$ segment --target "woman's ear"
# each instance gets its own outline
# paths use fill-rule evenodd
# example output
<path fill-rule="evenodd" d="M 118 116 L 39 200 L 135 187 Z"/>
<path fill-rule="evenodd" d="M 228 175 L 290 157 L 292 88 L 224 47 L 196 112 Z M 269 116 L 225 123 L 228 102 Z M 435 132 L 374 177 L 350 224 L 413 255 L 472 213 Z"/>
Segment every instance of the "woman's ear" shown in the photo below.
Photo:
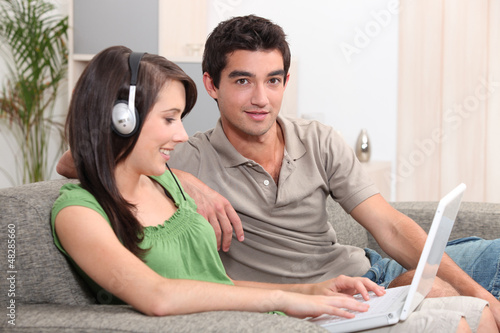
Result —
<path fill-rule="evenodd" d="M 218 94 L 218 90 L 215 86 L 213 80 L 210 75 L 206 72 L 203 75 L 203 82 L 206 90 L 210 96 L 216 100 L 217 100 Z"/>

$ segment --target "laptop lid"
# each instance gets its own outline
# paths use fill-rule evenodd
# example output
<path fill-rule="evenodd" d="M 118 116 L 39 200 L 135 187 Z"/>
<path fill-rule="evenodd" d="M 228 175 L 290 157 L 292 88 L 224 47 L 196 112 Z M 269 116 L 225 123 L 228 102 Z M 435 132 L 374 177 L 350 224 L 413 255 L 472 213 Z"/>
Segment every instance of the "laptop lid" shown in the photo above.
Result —
<path fill-rule="evenodd" d="M 440 200 L 412 281 L 411 285 L 388 289 L 386 295 L 379 298 L 382 302 L 377 304 L 376 309 L 371 309 L 367 312 L 358 314 L 354 319 L 340 318 L 336 316 L 323 316 L 309 320 L 318 324 L 332 332 L 351 332 L 394 324 L 407 318 L 427 295 L 431 289 L 454 224 L 466 186 L 462 183 Z M 387 310 L 379 311 L 383 302 L 387 305 Z"/>
<path fill-rule="evenodd" d="M 439 203 L 418 264 L 412 281 L 406 301 L 400 316 L 400 320 L 405 320 L 431 290 L 435 278 L 455 221 L 466 186 L 463 182 L 441 199 Z"/>

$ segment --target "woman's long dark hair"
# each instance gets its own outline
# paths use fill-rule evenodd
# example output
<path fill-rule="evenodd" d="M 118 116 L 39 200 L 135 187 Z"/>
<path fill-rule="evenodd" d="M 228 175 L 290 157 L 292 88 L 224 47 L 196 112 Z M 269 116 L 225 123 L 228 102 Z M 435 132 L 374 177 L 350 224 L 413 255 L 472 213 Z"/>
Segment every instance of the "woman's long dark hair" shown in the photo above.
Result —
<path fill-rule="evenodd" d="M 135 207 L 123 198 L 117 189 L 114 173 L 117 164 L 130 154 L 136 143 L 142 128 L 142 121 L 136 134 L 127 138 L 119 136 L 112 130 L 111 119 L 111 111 L 116 100 L 128 100 L 131 73 L 129 67 L 128 60 L 131 50 L 122 46 L 114 46 L 102 51 L 93 58 L 80 77 L 73 92 L 66 123 L 66 134 L 81 185 L 94 196 L 103 208 L 109 219 L 113 230 L 124 246 L 137 256 L 142 257 L 146 252 L 138 246 L 143 237 L 143 228 L 134 215 Z M 174 80 L 180 81 L 184 85 L 186 93 L 186 106 L 182 116 L 190 112 L 196 102 L 197 94 L 195 83 L 177 65 L 158 55 L 145 54 L 140 63 L 136 92 L 135 104 L 139 114 L 139 121 L 145 119 L 157 100 L 158 95 L 165 83 Z"/>

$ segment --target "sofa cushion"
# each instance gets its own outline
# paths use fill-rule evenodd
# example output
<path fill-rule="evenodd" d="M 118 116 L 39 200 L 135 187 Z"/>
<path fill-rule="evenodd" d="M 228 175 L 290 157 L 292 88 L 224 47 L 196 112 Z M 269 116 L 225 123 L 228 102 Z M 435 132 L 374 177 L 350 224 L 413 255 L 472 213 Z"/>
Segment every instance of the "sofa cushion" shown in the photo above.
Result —
<path fill-rule="evenodd" d="M 486 239 L 495 239 L 499 237 L 500 233 L 500 205 L 497 203 L 473 202 L 462 202 L 451 234 L 450 239 L 454 239 L 462 237 L 473 236 L 477 236 Z M 393 206 L 416 221 L 427 232 L 430 228 L 438 203 L 436 202 L 399 202 L 393 204 Z"/>
<path fill-rule="evenodd" d="M 475 236 L 486 239 L 495 239 L 499 237 L 500 233 L 500 203 L 471 202 L 463 201 L 461 205 L 449 239 L 452 240 L 464 237 Z M 425 232 L 428 232 L 432 223 L 438 205 L 437 201 L 430 202 L 421 201 L 417 202 L 392 202 L 391 205 L 396 209 L 411 218 L 421 226 Z M 389 257 L 380 247 L 371 235 L 368 235 L 368 247 L 378 251 L 383 257 Z"/>
<path fill-rule="evenodd" d="M 326 205 L 329 221 L 333 226 L 337 236 L 337 241 L 341 244 L 350 245 L 362 248 L 366 247 L 368 243 L 368 238 L 367 231 L 348 214 L 343 209 L 343 208 L 330 197 L 328 197 Z"/>
<path fill-rule="evenodd" d="M 67 180 L 52 180 L 10 188 L 0 189 L 0 219 L 3 229 L 0 233 L 0 253 L 8 254 L 8 239 L 15 239 L 15 260 L 12 267 L 3 267 L 8 264 L 4 259 L 2 263 L 2 272 L 11 271 L 7 276 L 14 276 L 11 280 L 1 279 L 0 286 L 1 290 L 15 289 L 14 295 L 2 292 L 0 298 L 2 305 L 14 298 L 16 303 L 50 303 L 76 305 L 94 303 L 93 297 L 84 283 L 71 267 L 68 261 L 54 245 L 50 224 L 50 214 L 53 203 L 59 194 L 59 189 Z"/>
<path fill-rule="evenodd" d="M 216 311 L 190 314 L 159 317 L 152 317 L 144 315 L 127 306 L 104 305 L 67 306 L 48 304 L 46 305 L 22 305 L 19 309 L 15 327 L 16 331 L 27 332 L 126 332 L 250 332 L 277 332 L 289 332 L 312 333 L 327 332 L 322 328 L 314 323 L 290 317 L 260 313 L 229 311 Z"/>

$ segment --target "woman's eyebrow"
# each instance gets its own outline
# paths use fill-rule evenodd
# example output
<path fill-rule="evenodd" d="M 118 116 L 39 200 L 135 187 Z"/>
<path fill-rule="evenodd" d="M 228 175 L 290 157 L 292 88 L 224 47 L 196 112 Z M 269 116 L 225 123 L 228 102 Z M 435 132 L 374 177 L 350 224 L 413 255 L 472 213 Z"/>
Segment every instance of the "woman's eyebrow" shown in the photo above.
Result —
<path fill-rule="evenodd" d="M 178 108 L 171 108 L 169 109 L 161 110 L 160 113 L 173 113 L 171 112 L 175 113 L 182 112 L 182 110 Z"/>

